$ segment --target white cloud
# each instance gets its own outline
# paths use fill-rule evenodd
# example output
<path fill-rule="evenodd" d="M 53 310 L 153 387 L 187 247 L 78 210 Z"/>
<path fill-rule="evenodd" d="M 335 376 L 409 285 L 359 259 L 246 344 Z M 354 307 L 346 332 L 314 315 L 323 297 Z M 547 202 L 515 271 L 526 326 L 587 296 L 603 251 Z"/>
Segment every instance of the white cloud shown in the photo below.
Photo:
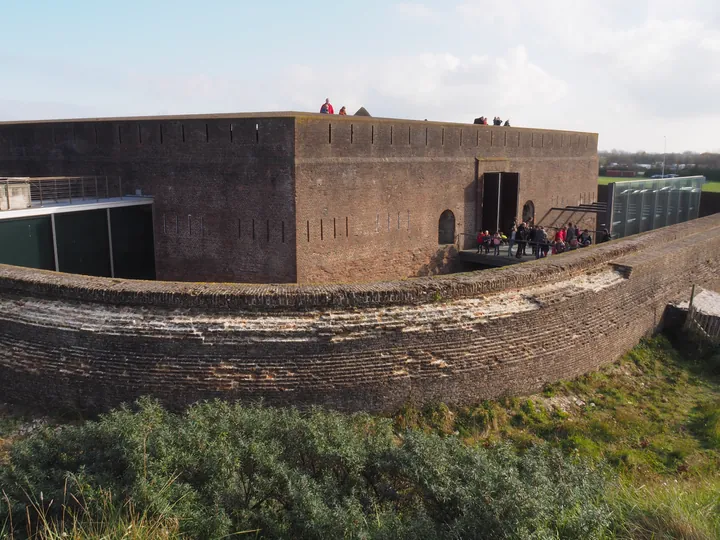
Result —
<path fill-rule="evenodd" d="M 472 55 L 461 57 L 446 53 L 392 57 L 352 67 L 340 72 L 315 66 L 294 66 L 290 71 L 293 101 L 298 108 L 314 110 L 319 107 L 318 96 L 323 95 L 328 81 L 333 80 L 332 98 L 352 111 L 365 104 L 376 115 L 470 122 L 475 117 L 483 114 L 487 116 L 517 114 L 521 116 L 524 109 L 536 106 L 547 106 L 563 98 L 567 92 L 567 85 L 564 81 L 552 76 L 531 61 L 525 48 L 520 45 L 497 57 Z"/>
<path fill-rule="evenodd" d="M 394 9 L 401 15 L 409 17 L 426 18 L 432 17 L 434 13 L 432 10 L 423 4 L 418 3 L 403 2 L 394 5 Z"/>

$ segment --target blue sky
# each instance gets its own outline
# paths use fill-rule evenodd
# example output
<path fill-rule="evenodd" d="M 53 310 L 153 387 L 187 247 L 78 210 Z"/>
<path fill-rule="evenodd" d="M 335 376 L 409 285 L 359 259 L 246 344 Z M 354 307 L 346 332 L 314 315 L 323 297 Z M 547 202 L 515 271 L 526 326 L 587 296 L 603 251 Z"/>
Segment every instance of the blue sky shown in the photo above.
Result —
<path fill-rule="evenodd" d="M 659 150 L 666 134 L 669 150 L 720 150 L 720 19 L 720 4 L 715 0 L 678 1 L 562 0 L 475 0 L 407 2 L 369 0 L 361 2 L 219 1 L 22 1 L 2 0 L 3 37 L 0 52 L 0 120 L 76 117 L 282 110 L 317 110 L 326 96 L 338 107 L 345 104 L 351 112 L 364 104 L 373 115 L 470 122 L 478 115 L 510 117 L 512 124 L 600 132 L 600 148 Z"/>

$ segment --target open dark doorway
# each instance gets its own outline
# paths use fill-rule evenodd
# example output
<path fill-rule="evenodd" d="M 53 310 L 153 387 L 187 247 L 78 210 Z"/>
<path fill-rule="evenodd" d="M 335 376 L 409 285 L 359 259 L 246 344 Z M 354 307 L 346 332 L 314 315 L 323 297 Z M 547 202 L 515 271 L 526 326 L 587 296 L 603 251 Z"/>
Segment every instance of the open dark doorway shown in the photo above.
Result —
<path fill-rule="evenodd" d="M 493 232 L 499 229 L 507 233 L 510 229 L 517 216 L 519 183 L 519 173 L 484 173 L 481 178 L 482 185 L 478 187 L 482 196 L 478 199 L 482 201 L 481 218 L 480 222 L 483 230 Z"/>
<path fill-rule="evenodd" d="M 530 200 L 524 204 L 522 214 L 522 222 L 528 223 L 532 221 L 534 222 L 535 210 L 534 203 Z"/>
<path fill-rule="evenodd" d="M 455 218 L 453 212 L 449 210 L 445 210 L 441 215 L 439 220 L 438 237 L 438 243 L 442 245 L 453 244 L 455 241 Z"/>

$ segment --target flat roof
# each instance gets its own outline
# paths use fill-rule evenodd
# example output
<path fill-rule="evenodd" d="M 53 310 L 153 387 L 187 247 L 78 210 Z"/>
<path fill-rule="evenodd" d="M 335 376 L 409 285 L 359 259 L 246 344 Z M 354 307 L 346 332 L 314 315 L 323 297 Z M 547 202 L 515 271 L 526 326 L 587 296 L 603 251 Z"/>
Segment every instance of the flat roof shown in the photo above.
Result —
<path fill-rule="evenodd" d="M 18 209 L 0 210 L 0 220 L 15 219 L 62 213 L 93 210 L 152 204 L 154 202 L 154 198 L 150 196 L 125 196 L 102 199 L 90 200 L 57 201 L 40 206 L 35 203 L 30 208 Z"/>
<path fill-rule="evenodd" d="M 310 119 L 325 118 L 330 118 L 335 121 L 388 122 L 405 122 L 423 124 L 468 126 L 474 126 L 479 128 L 496 129 L 503 126 L 482 125 L 470 123 L 449 122 L 433 120 L 422 120 L 395 118 L 356 116 L 351 115 L 341 116 L 337 114 L 331 115 L 309 112 L 287 111 L 269 112 L 219 113 L 173 115 L 143 116 L 80 118 L 34 120 L 0 121 L 0 126 L 11 125 L 24 125 L 54 123 L 109 122 L 142 121 L 157 121 L 164 120 L 168 121 L 185 120 L 219 119 L 274 118 L 306 118 Z M 510 129 L 554 131 L 569 133 L 577 133 L 598 135 L 596 132 L 590 132 L 534 127 L 522 127 L 510 126 Z"/>

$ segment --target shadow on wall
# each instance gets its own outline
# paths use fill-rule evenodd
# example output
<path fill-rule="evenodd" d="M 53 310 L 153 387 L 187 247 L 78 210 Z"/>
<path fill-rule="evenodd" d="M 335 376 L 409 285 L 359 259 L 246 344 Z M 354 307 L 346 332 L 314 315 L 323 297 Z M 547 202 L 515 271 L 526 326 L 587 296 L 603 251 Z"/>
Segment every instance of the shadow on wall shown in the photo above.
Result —
<path fill-rule="evenodd" d="M 455 245 L 449 245 L 441 248 L 433 255 L 427 263 L 423 265 L 414 277 L 421 277 L 435 275 L 454 273 L 458 271 L 459 263 L 457 260 L 458 250 Z"/>

